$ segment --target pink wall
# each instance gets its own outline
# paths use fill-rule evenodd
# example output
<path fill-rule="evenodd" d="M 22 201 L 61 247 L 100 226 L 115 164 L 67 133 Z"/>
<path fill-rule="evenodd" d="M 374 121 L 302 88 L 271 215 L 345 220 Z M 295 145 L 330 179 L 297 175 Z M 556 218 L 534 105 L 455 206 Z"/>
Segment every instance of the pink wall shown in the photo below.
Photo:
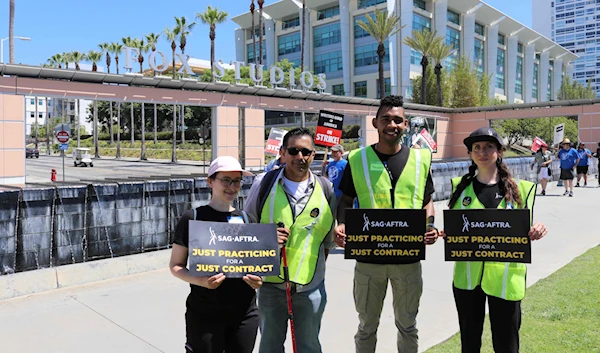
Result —
<path fill-rule="evenodd" d="M 0 94 L 0 184 L 9 185 L 20 185 L 25 183 L 25 124 L 24 97 L 15 95 Z"/>

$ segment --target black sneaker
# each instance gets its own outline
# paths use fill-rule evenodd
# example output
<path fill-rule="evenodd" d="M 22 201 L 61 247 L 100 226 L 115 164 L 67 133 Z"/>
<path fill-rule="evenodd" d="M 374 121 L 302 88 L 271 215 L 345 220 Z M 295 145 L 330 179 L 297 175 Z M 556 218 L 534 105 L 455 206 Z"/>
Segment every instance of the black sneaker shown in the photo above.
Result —
<path fill-rule="evenodd" d="M 569 195 L 569 197 L 573 197 L 573 192 L 570 192 Z"/>
<path fill-rule="evenodd" d="M 565 191 L 563 195 L 564 196 L 568 195 L 569 193 L 569 191 Z"/>
<path fill-rule="evenodd" d="M 576 187 L 580 187 L 580 184 L 578 183 L 574 186 Z"/>
<path fill-rule="evenodd" d="M 586 183 L 585 181 L 584 186 L 587 186 L 587 182 Z"/>
<path fill-rule="evenodd" d="M 545 190 L 542 190 L 541 195 L 543 196 L 547 195 L 546 194 Z"/>

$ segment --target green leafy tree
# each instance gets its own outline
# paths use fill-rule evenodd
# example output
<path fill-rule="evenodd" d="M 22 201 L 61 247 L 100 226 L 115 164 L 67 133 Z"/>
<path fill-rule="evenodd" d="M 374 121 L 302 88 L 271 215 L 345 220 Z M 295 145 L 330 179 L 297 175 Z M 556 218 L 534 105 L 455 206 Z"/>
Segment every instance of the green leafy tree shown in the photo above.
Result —
<path fill-rule="evenodd" d="M 452 98 L 451 107 L 455 108 L 466 107 L 472 107 L 479 106 L 479 95 L 478 93 L 480 85 L 477 78 L 477 73 L 470 61 L 464 57 L 461 57 L 451 72 L 452 84 Z"/>
<path fill-rule="evenodd" d="M 366 16 L 366 22 L 361 20 L 357 21 L 358 25 L 378 42 L 378 50 L 377 48 L 378 62 L 379 86 L 382 98 L 384 95 L 385 90 L 384 69 L 384 63 L 383 63 L 386 52 L 385 51 L 385 43 L 389 37 L 400 31 L 403 26 L 397 27 L 401 19 L 393 14 L 388 15 L 386 11 L 381 11 L 376 9 L 374 14 L 375 18 L 373 19 L 368 13 Z"/>
<path fill-rule="evenodd" d="M 426 79 L 427 77 L 426 85 L 427 83 L 426 91 L 425 104 L 430 105 L 438 105 L 437 84 L 437 78 L 434 74 L 434 67 L 428 64 L 427 68 Z M 443 104 L 441 105 L 446 107 L 450 106 L 450 101 L 452 97 L 452 91 L 451 80 L 448 79 L 449 74 L 448 70 L 442 70 L 440 73 L 440 77 L 442 89 Z M 412 83 L 412 102 L 423 102 L 423 99 L 421 95 L 423 91 L 421 88 L 422 82 L 422 76 L 418 76 L 410 80 Z"/>
<path fill-rule="evenodd" d="M 187 42 L 187 37 L 198 23 L 194 22 L 189 23 L 185 16 L 180 17 L 175 17 L 176 24 L 176 28 L 179 35 L 180 48 L 183 55 L 185 53 L 185 49 Z"/>
<path fill-rule="evenodd" d="M 119 74 L 119 55 L 123 48 L 123 45 L 117 42 L 113 42 L 115 43 L 111 43 L 109 47 L 109 52 L 115 55 L 115 59 L 116 73 Z"/>
<path fill-rule="evenodd" d="M 210 72 L 211 82 L 212 82 L 215 59 L 215 47 L 216 29 L 216 25 L 225 22 L 228 16 L 227 12 L 218 10 L 218 7 L 213 8 L 209 5 L 206 10 L 202 13 L 197 13 L 197 18 L 199 18 L 203 24 L 207 24 L 210 28 L 209 33 L 209 37 L 211 41 L 210 64 Z M 262 38 L 261 40 L 261 49 L 262 47 Z M 261 6 L 261 13 L 262 11 L 262 4 Z M 259 6 L 261 3 L 259 0 Z"/>
<path fill-rule="evenodd" d="M 111 58 L 110 53 L 110 48 L 111 44 L 107 42 L 105 42 L 98 45 L 101 50 L 103 54 L 104 53 L 106 57 L 107 74 L 108 73 L 110 73 Z"/>
<path fill-rule="evenodd" d="M 166 27 L 164 31 L 163 32 L 168 42 L 171 42 L 172 56 L 172 72 L 173 78 L 176 78 L 175 56 L 176 49 L 177 47 L 176 42 L 179 35 L 179 28 L 176 27 L 172 29 Z"/>
<path fill-rule="evenodd" d="M 97 72 L 97 65 L 96 63 L 101 60 L 102 56 L 102 52 L 94 51 L 92 50 L 88 52 L 87 57 L 90 62 L 92 62 L 92 70 L 93 72 Z"/>
<path fill-rule="evenodd" d="M 443 66 L 442 64 L 445 60 L 456 52 L 456 51 L 452 46 L 448 45 L 443 41 L 439 39 L 436 46 L 432 49 L 431 54 L 436 63 L 435 67 L 434 72 L 436 76 L 437 90 L 437 94 L 438 98 L 437 103 L 438 106 L 443 106 L 442 74 Z"/>
<path fill-rule="evenodd" d="M 404 39 L 404 43 L 417 52 L 421 53 L 422 57 L 421 61 L 422 71 L 421 80 L 422 78 L 421 91 L 421 104 L 426 104 L 426 100 L 427 94 L 425 90 L 427 89 L 427 67 L 429 64 L 428 56 L 431 56 L 433 48 L 435 48 L 441 40 L 441 37 L 437 37 L 436 31 L 432 32 L 429 30 L 421 30 L 423 31 L 412 30 L 412 37 L 408 37 Z"/>
<path fill-rule="evenodd" d="M 571 81 L 570 77 L 565 76 L 559 89 L 558 94 L 558 100 L 564 100 L 587 99 L 591 99 L 596 98 L 596 93 L 593 89 L 589 80 L 586 86 L 577 81 Z"/>

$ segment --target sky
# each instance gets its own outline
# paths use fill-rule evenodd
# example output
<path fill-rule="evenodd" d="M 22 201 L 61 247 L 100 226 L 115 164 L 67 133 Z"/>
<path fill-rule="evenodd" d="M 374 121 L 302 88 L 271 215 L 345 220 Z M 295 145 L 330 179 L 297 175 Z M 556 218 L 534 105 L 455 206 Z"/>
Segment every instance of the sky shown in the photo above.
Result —
<path fill-rule="evenodd" d="M 15 36 L 31 37 L 31 41 L 15 40 L 15 62 L 30 65 L 39 65 L 44 63 L 54 54 L 64 52 L 98 50 L 98 44 L 105 42 L 120 42 L 123 37 L 141 38 L 151 32 L 159 33 L 167 27 L 174 28 L 175 22 L 174 17 L 186 16 L 188 20 L 195 20 L 196 14 L 205 10 L 209 4 L 227 12 L 230 18 L 248 11 L 250 0 L 200 0 L 150 1 L 154 6 L 143 5 L 140 1 L 107 0 L 97 1 L 65 0 L 58 2 L 43 0 L 16 0 L 15 23 Z M 237 25 L 229 19 L 216 27 L 215 57 L 227 63 L 235 59 L 234 31 Z M 486 0 L 487 3 L 527 26 L 531 27 L 531 0 Z M 187 39 L 186 54 L 195 58 L 210 59 L 210 41 L 208 37 L 209 27 L 199 22 Z M 9 0 L 0 0 L 0 38 L 8 38 Z M 169 59 L 170 45 L 164 38 L 159 41 L 158 47 Z M 8 62 L 8 39 L 4 44 L 4 62 Z M 279 0 L 266 0 L 265 5 L 271 4 Z"/>

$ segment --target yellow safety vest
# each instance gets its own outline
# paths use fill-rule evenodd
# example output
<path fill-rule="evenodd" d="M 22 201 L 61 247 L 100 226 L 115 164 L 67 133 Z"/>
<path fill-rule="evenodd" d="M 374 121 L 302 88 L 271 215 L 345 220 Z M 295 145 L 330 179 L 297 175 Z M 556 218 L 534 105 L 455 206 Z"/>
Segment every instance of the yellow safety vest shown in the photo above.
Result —
<path fill-rule="evenodd" d="M 455 287 L 464 290 L 473 290 L 476 286 L 480 285 L 485 293 L 489 295 L 511 301 L 518 301 L 523 299 L 525 295 L 526 285 L 526 265 L 522 263 L 502 262 L 485 262 L 471 261 L 469 262 L 456 262 L 454 269 L 454 277 L 453 282 Z M 486 207 L 477 199 L 471 182 L 464 190 L 452 209 L 480 209 Z M 534 202 L 536 184 L 528 181 L 520 180 L 518 184 L 519 191 L 527 209 L 532 210 Z M 452 179 L 453 192 L 460 182 L 461 177 Z M 507 204 L 504 198 L 498 207 L 502 209 L 507 208 Z M 471 201 L 466 207 L 462 201 L 465 197 L 469 197 Z"/>
<path fill-rule="evenodd" d="M 386 168 L 372 147 L 368 146 L 351 152 L 348 158 L 351 168 L 352 178 L 361 208 L 377 208 L 388 209 L 392 208 L 391 194 L 392 190 L 392 181 Z M 409 149 L 410 153 L 407 163 L 393 189 L 394 201 L 394 208 L 403 209 L 421 209 L 423 205 L 425 187 L 430 168 L 432 158 L 431 153 L 428 149 Z"/>
<path fill-rule="evenodd" d="M 290 281 L 301 285 L 305 285 L 311 282 L 314 275 L 321 245 L 333 226 L 333 215 L 327 199 L 319 182 L 315 178 L 313 191 L 306 206 L 299 215 L 294 218 L 292 210 L 286 194 L 277 178 L 262 209 L 260 223 L 282 223 L 291 231 L 285 246 L 289 271 Z M 282 262 L 279 276 L 267 276 L 263 281 L 273 283 L 283 283 L 283 260 Z"/>

